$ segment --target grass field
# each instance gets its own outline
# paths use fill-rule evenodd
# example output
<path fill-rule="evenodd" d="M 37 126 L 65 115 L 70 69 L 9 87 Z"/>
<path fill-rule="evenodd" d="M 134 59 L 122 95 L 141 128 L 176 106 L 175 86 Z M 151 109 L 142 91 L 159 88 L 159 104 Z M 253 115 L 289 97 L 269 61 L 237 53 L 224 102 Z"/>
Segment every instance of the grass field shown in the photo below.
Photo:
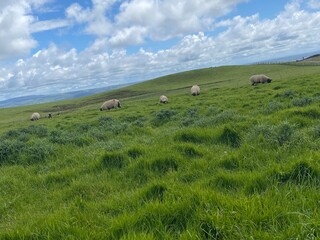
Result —
<path fill-rule="evenodd" d="M 320 87 L 320 66 L 271 64 L 264 65 L 230 66 L 202 69 L 171 75 L 113 91 L 84 98 L 38 105 L 0 109 L 0 239 L 318 239 L 320 235 Z M 265 73 L 273 79 L 272 83 L 251 86 L 248 79 L 252 74 Z M 99 112 L 102 102 L 111 98 L 119 98 L 123 108 Z M 43 116 L 50 111 L 55 116 L 51 119 L 44 118 L 32 123 L 29 118 L 36 110 Z M 201 89 L 201 95 L 194 97 L 190 95 L 190 87 L 197 83 Z M 158 104 L 159 98 L 163 94 L 169 97 L 169 104 Z"/>

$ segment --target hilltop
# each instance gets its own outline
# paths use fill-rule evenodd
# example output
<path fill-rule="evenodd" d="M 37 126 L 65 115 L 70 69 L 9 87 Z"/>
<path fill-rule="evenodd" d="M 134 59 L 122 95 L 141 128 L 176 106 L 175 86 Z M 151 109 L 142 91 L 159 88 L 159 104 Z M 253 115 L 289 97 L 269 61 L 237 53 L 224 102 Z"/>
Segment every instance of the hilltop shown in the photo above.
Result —
<path fill-rule="evenodd" d="M 318 207 L 320 175 L 319 151 L 320 141 L 320 95 L 319 90 L 320 66 L 295 63 L 213 67 L 174 74 L 126 87 L 77 99 L 14 108 L 0 109 L 0 216 L 0 239 L 251 239 L 297 239 L 318 238 L 320 211 Z M 250 86 L 249 77 L 258 73 L 264 73 L 273 79 L 272 83 Z M 116 98 L 121 100 L 122 108 L 108 111 L 98 111 L 104 100 Z M 50 111 L 55 116 L 51 119 L 43 118 L 35 122 L 28 121 L 31 113 L 38 111 L 43 117 Z M 196 97 L 191 96 L 190 87 L 198 83 L 202 93 Z M 169 104 L 159 104 L 159 97 L 163 94 L 169 97 Z"/>
<path fill-rule="evenodd" d="M 303 59 L 303 61 L 308 62 L 320 62 L 320 54 L 317 54 L 313 55 L 309 57 Z"/>

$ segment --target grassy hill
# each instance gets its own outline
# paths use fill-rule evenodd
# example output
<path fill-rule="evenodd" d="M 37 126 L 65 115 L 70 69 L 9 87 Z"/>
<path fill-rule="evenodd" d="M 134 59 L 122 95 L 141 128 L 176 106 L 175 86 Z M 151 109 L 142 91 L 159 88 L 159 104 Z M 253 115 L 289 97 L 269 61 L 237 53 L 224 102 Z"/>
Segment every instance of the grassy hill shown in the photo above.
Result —
<path fill-rule="evenodd" d="M 297 61 L 295 61 L 301 65 L 318 65 L 319 67 L 320 63 L 320 54 L 317 54 L 310 56 Z"/>
<path fill-rule="evenodd" d="M 320 62 L 320 54 L 316 54 L 314 55 L 313 55 L 304 59 L 304 60 L 308 62 L 308 61 L 319 62 Z"/>
<path fill-rule="evenodd" d="M 0 110 L 0 239 L 251 239 L 316 239 L 320 234 L 319 186 L 320 180 L 320 90 L 320 67 L 295 64 L 271 64 L 267 65 L 230 66 L 196 70 L 167 76 L 124 88 L 75 100 L 4 109 Z M 254 86 L 249 85 L 249 76 L 258 73 L 265 73 L 273 79 L 273 83 Z M 111 98 L 120 98 L 123 108 L 100 112 L 99 108 L 102 102 Z M 53 119 L 43 118 L 35 122 L 29 121 L 30 114 L 37 110 L 42 116 L 51 111 L 54 115 Z M 197 83 L 201 88 L 201 94 L 196 97 L 191 96 L 190 87 Z M 157 102 L 161 93 L 169 96 L 169 103 L 161 105 Z"/>

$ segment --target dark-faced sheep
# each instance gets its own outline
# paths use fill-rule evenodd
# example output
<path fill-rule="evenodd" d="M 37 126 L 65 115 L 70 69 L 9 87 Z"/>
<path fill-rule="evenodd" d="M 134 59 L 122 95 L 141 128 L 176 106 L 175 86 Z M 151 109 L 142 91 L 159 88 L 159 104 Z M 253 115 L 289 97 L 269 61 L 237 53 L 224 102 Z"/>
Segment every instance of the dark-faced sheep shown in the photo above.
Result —
<path fill-rule="evenodd" d="M 120 101 L 116 99 L 111 99 L 113 100 L 109 100 L 105 102 L 104 102 L 100 108 L 100 111 L 104 110 L 108 110 L 114 108 L 121 108 L 121 106 Z"/>
<path fill-rule="evenodd" d="M 160 103 L 168 103 L 168 99 L 165 95 L 161 95 L 159 99 L 160 101 Z"/>
<path fill-rule="evenodd" d="M 47 117 L 50 118 L 52 118 L 52 113 L 48 113 Z"/>
<path fill-rule="evenodd" d="M 260 75 L 254 75 L 250 77 L 250 83 L 253 85 L 260 83 L 271 83 L 272 79 L 267 76 L 263 74 L 258 74 Z"/>
<path fill-rule="evenodd" d="M 200 87 L 197 85 L 193 85 L 195 86 L 192 86 L 191 90 L 191 94 L 194 96 L 196 96 L 200 94 Z"/>
<path fill-rule="evenodd" d="M 35 121 L 40 119 L 40 114 L 37 112 L 36 112 L 32 114 L 30 119 L 31 121 Z"/>

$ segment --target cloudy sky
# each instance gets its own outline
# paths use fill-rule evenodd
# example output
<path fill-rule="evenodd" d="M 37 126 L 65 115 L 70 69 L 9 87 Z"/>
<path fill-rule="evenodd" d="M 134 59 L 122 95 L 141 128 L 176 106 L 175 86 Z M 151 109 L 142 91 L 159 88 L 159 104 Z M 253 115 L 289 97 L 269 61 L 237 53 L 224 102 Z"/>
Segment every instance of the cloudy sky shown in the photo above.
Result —
<path fill-rule="evenodd" d="M 204 67 L 247 63 L 320 50 L 320 0 L 276 0 L 272 1 L 252 0 L 77 0 L 0 0 L 0 101 L 20 96 L 40 94 L 54 94 L 146 80 L 167 74 Z"/>

